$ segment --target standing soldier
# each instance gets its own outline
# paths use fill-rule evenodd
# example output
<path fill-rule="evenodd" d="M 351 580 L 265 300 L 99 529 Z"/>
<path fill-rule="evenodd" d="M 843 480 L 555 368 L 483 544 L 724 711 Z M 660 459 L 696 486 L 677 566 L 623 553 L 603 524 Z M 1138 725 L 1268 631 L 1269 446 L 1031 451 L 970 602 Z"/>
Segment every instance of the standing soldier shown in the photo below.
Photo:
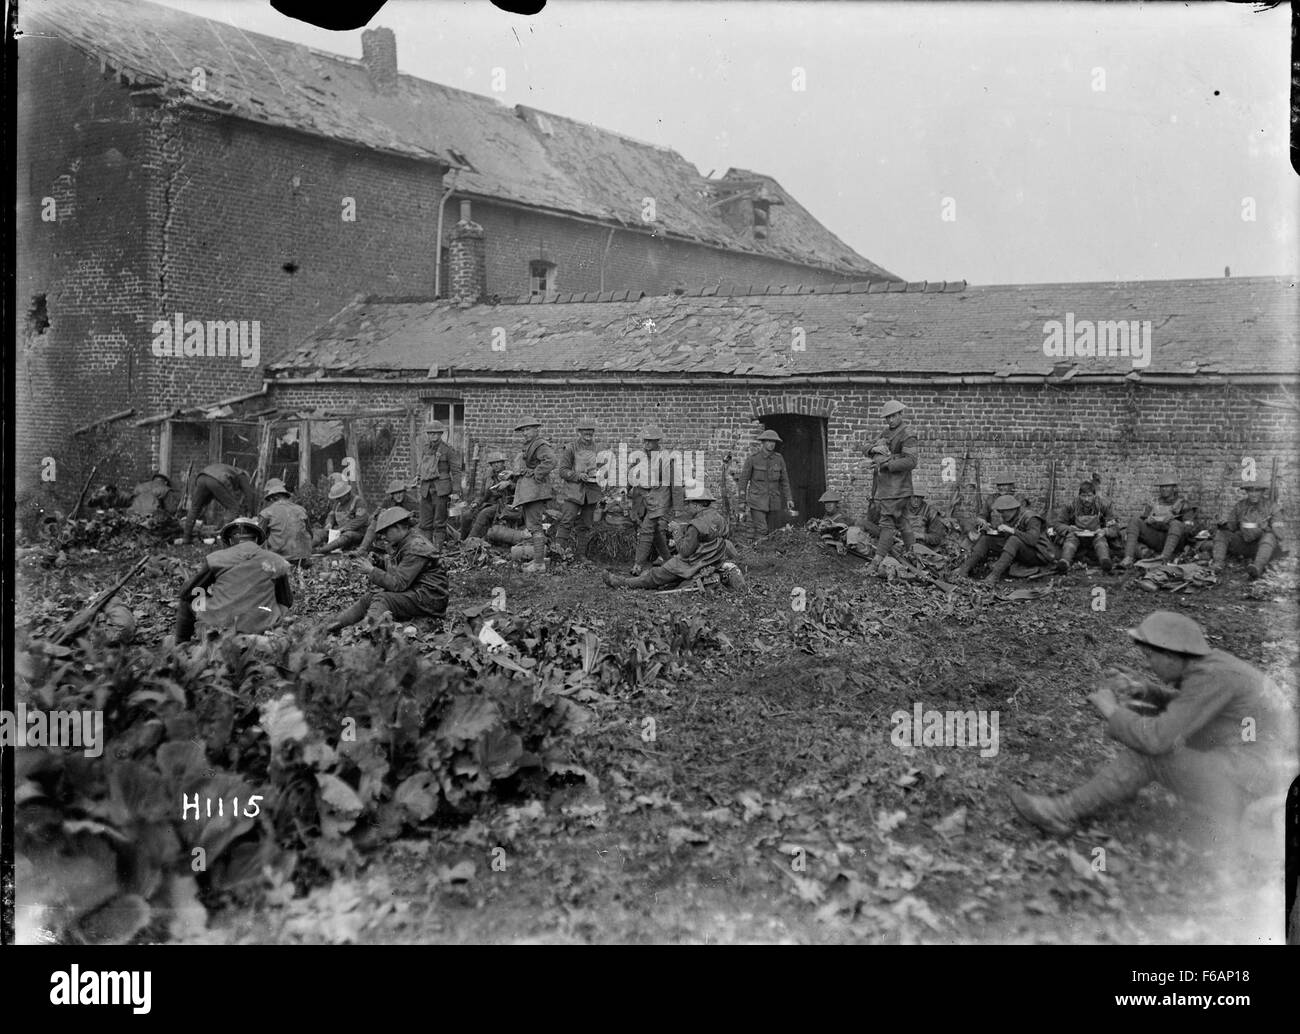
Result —
<path fill-rule="evenodd" d="M 362 542 L 369 520 L 369 510 L 356 494 L 351 483 L 341 479 L 330 488 L 328 495 L 333 504 L 326 517 L 323 528 L 318 530 L 313 537 L 316 553 L 323 554 L 352 549 Z M 331 529 L 339 532 L 332 542 L 328 541 L 328 533 Z"/>
<path fill-rule="evenodd" d="M 908 501 L 913 496 L 912 473 L 918 462 L 917 437 L 904 426 L 903 416 L 904 406 L 896 400 L 890 400 L 881 407 L 881 414 L 887 425 L 886 433 L 865 450 L 874 472 L 873 498 L 879 505 L 880 536 L 876 555 L 866 571 L 868 575 L 880 574 L 882 559 L 890 554 L 897 533 L 901 534 L 905 553 L 911 553 L 914 543 L 914 533 L 906 515 Z"/>
<path fill-rule="evenodd" d="M 585 561 L 596 509 L 602 498 L 602 491 L 597 482 L 598 455 L 594 445 L 595 421 L 584 417 L 577 423 L 578 439 L 564 446 L 560 453 L 557 470 L 562 481 L 559 496 L 563 508 L 556 534 L 556 545 L 559 550 L 566 553 L 575 548 L 577 561 Z M 572 547 L 575 520 L 578 521 L 576 547 Z"/>
<path fill-rule="evenodd" d="M 385 499 L 370 518 L 364 535 L 358 548 L 358 552 L 363 555 L 368 555 L 377 540 L 383 546 L 384 539 L 378 535 L 377 525 L 380 517 L 387 508 L 400 507 L 414 514 L 418 508 L 418 502 L 409 494 L 407 482 L 399 478 L 389 480 L 385 488 Z"/>
<path fill-rule="evenodd" d="M 526 530 L 531 534 L 533 560 L 522 569 L 529 573 L 544 573 L 546 569 L 547 544 L 543 522 L 548 502 L 554 497 L 549 478 L 557 463 L 553 447 L 540 434 L 541 422 L 532 417 L 527 417 L 513 428 L 523 434 L 523 471 L 515 487 L 513 505 L 522 507 Z"/>
<path fill-rule="evenodd" d="M 1253 557 L 1247 568 L 1248 577 L 1253 580 L 1262 576 L 1279 544 L 1277 536 L 1283 527 L 1275 505 L 1268 501 L 1269 484 L 1265 482 L 1242 482 L 1241 486 L 1247 492 L 1247 498 L 1238 502 L 1227 517 L 1218 521 L 1213 547 L 1213 569 L 1218 574 L 1225 573 L 1227 555 Z"/>
<path fill-rule="evenodd" d="M 420 530 L 440 552 L 445 539 L 449 504 L 458 497 L 454 492 L 462 477 L 462 463 L 459 451 L 443 440 L 447 426 L 436 420 L 430 420 L 425 427 L 425 446 L 420 460 L 418 474 L 419 479 L 418 496 L 420 507 Z"/>
<path fill-rule="evenodd" d="M 376 618 L 386 611 L 399 621 L 423 617 L 444 616 L 448 600 L 448 577 L 439 565 L 438 552 L 422 533 L 412 527 L 413 514 L 400 506 L 384 509 L 376 523 L 377 533 L 385 539 L 388 549 L 383 571 L 364 558 L 359 561 L 358 570 L 374 585 L 383 591 L 365 594 L 354 604 L 340 613 L 326 626 L 325 631 L 331 633 L 358 622 L 372 612 Z"/>
<path fill-rule="evenodd" d="M 944 518 L 937 508 L 927 503 L 924 496 L 918 493 L 910 497 L 905 513 L 905 518 L 910 526 L 913 538 L 918 539 L 931 548 L 938 548 L 943 542 L 947 534 L 948 528 Z"/>
<path fill-rule="evenodd" d="M 776 431 L 768 429 L 756 437 L 761 447 L 747 457 L 738 481 L 738 495 L 744 497 L 753 530 L 760 536 L 775 530 L 779 513 L 783 504 L 792 517 L 796 514 L 786 463 L 782 455 L 774 450 L 782 440 Z"/>
<path fill-rule="evenodd" d="M 1081 545 L 1092 547 L 1103 572 L 1108 572 L 1113 568 L 1105 532 L 1115 523 L 1112 507 L 1109 502 L 1096 494 L 1096 487 L 1091 480 L 1084 480 L 1080 485 L 1076 499 L 1062 506 L 1055 529 L 1063 542 L 1062 553 L 1056 564 L 1057 573 L 1066 573 Z"/>
<path fill-rule="evenodd" d="M 265 506 L 258 516 L 267 531 L 265 548 L 284 557 L 294 563 L 300 563 L 311 555 L 312 543 L 308 514 L 305 509 L 293 501 L 291 494 L 281 479 L 273 478 L 267 482 L 264 492 Z"/>
<path fill-rule="evenodd" d="M 226 510 L 237 516 L 250 516 L 256 508 L 256 498 L 251 481 L 247 473 L 233 465 L 222 463 L 214 463 L 207 466 L 197 477 L 193 487 L 190 506 L 183 523 L 183 545 L 189 545 L 192 541 L 194 523 L 208 503 L 215 500 Z"/>
<path fill-rule="evenodd" d="M 1189 526 L 1183 518 L 1190 516 L 1188 502 L 1178 491 L 1178 481 L 1171 473 L 1163 476 L 1156 482 L 1159 492 L 1158 501 L 1145 505 L 1140 516 L 1131 517 L 1128 525 L 1125 552 L 1120 567 L 1130 568 L 1135 562 L 1139 541 L 1153 549 L 1161 549 L 1159 560 L 1166 564 L 1173 559 Z"/>
<path fill-rule="evenodd" d="M 634 518 L 638 523 L 635 558 L 631 571 L 633 577 L 641 574 L 653 551 L 660 560 L 666 560 L 671 556 L 667 540 L 667 521 L 673 507 L 685 501 L 683 479 L 674 459 L 660 449 L 662 432 L 657 425 L 649 425 L 641 431 L 643 448 L 648 458 L 647 485 L 633 485 L 630 490 Z"/>
<path fill-rule="evenodd" d="M 994 586 L 1016 560 L 1033 566 L 1052 561 L 1052 549 L 1044 533 L 1045 523 L 1041 516 L 1026 506 L 1016 496 L 998 496 L 992 503 L 999 522 L 998 526 L 983 533 L 957 572 L 959 577 L 969 577 L 972 570 L 996 547 L 1000 547 L 1000 555 L 984 580 L 984 586 Z"/>
<path fill-rule="evenodd" d="M 485 485 L 476 510 L 468 537 L 476 539 L 484 539 L 493 523 L 502 519 L 505 511 L 511 504 L 515 488 L 514 473 L 506 468 L 507 458 L 501 451 L 492 451 L 486 456 L 489 468 Z"/>

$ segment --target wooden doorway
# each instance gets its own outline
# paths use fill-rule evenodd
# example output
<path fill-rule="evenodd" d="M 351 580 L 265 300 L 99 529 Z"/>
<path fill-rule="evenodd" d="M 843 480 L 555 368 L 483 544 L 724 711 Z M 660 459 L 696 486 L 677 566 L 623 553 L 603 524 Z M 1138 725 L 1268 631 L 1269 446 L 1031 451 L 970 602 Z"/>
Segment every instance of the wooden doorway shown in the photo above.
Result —
<path fill-rule="evenodd" d="M 811 518 L 824 516 L 823 505 L 818 501 L 826 486 L 826 444 L 827 418 L 806 416 L 795 414 L 774 414 L 759 417 L 766 428 L 775 431 L 783 438 L 777 449 L 785 458 L 791 485 L 791 492 L 799 515 L 793 519 L 782 509 L 778 526 L 790 523 L 801 525 Z"/>

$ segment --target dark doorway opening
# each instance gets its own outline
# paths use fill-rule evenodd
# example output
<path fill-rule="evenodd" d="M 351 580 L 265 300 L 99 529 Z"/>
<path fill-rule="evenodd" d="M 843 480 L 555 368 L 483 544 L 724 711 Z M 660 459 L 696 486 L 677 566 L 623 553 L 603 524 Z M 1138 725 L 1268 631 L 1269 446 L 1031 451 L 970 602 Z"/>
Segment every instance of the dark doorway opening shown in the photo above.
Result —
<path fill-rule="evenodd" d="M 778 526 L 791 523 L 800 525 L 812 518 L 824 516 L 824 506 L 818 501 L 825 488 L 827 422 L 825 418 L 788 414 L 777 414 L 759 418 L 766 428 L 775 431 L 783 438 L 777 449 L 785 459 L 791 484 L 791 490 L 798 516 L 792 519 L 782 510 Z"/>

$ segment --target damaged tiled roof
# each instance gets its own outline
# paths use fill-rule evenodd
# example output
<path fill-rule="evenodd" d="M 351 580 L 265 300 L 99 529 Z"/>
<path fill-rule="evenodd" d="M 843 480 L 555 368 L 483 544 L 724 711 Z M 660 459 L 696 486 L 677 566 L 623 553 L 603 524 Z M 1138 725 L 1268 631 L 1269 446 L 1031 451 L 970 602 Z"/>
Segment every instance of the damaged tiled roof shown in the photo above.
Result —
<path fill-rule="evenodd" d="M 1050 376 L 1205 373 L 1295 374 L 1300 366 L 1296 280 L 1292 278 L 1229 279 L 988 286 L 877 283 L 784 289 L 784 293 L 722 295 L 711 289 L 694 295 L 639 297 L 623 292 L 461 307 L 445 302 L 371 299 L 355 301 L 300 346 L 279 354 L 269 365 L 273 372 L 329 376 L 427 374 L 435 365 L 442 376 L 477 373 L 508 374 L 741 375 L 763 377 L 847 374 Z M 1068 313 L 1078 341 L 1085 321 L 1150 321 L 1150 365 L 1135 371 L 1130 358 L 1055 358 L 1044 353 L 1048 321 L 1066 322 Z"/>
<path fill-rule="evenodd" d="M 156 90 L 166 99 L 419 159 L 441 161 L 457 168 L 457 191 L 645 230 L 642 198 L 655 199 L 655 229 L 662 234 L 869 279 L 899 279 L 851 250 L 768 177 L 733 170 L 720 180 L 707 180 L 678 153 L 576 121 L 522 106 L 510 108 L 488 97 L 400 74 L 393 94 L 376 93 L 364 63 L 139 0 L 27 0 L 20 9 L 20 25 L 32 47 L 43 34 L 56 34 L 100 59 L 139 90 Z M 762 197 L 772 205 L 767 239 L 730 228 L 715 201 L 736 179 L 763 181 Z M 206 71 L 204 92 L 191 89 L 194 68 Z"/>

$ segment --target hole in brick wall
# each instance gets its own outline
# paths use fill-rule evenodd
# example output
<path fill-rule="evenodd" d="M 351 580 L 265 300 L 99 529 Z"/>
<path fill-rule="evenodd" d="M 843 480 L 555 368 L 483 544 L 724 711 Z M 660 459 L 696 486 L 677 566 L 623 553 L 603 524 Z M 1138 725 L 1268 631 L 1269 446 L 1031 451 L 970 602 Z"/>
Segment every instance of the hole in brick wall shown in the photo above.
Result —
<path fill-rule="evenodd" d="M 287 273 L 291 275 L 295 274 L 300 267 L 297 263 L 292 260 L 283 264 L 282 269 Z"/>
<path fill-rule="evenodd" d="M 50 325 L 47 307 L 47 294 L 41 293 L 33 296 L 31 305 L 27 314 L 27 331 L 29 336 L 33 337 L 43 335 Z"/>

